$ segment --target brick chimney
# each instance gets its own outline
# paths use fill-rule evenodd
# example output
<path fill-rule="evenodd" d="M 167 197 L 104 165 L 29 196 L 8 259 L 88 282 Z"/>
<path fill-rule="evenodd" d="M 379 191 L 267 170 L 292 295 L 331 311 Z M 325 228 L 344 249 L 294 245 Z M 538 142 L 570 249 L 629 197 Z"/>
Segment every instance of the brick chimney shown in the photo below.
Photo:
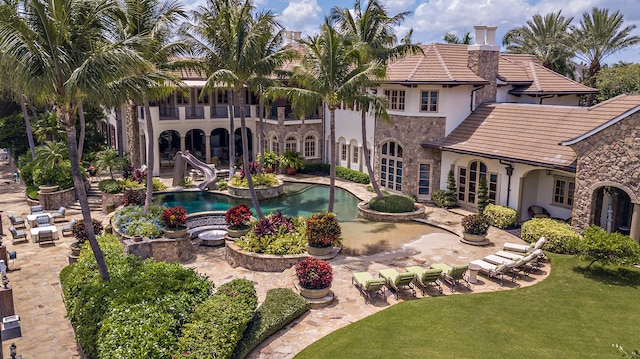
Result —
<path fill-rule="evenodd" d="M 475 32 L 474 44 L 468 46 L 468 67 L 478 75 L 490 82 L 479 90 L 475 92 L 474 108 L 480 104 L 486 102 L 496 102 L 497 87 L 496 82 L 498 74 L 498 69 L 499 53 L 500 47 L 495 45 L 496 26 L 474 26 Z"/>

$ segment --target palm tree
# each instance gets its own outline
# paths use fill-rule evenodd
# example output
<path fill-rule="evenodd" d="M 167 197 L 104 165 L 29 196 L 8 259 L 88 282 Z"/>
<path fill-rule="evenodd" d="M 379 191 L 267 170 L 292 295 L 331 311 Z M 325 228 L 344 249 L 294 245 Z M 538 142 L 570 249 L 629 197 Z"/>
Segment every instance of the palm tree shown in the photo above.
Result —
<path fill-rule="evenodd" d="M 113 43 L 108 40 L 115 38 L 111 32 L 114 28 L 111 15 L 117 8 L 116 4 L 110 1 L 56 0 L 19 0 L 20 13 L 13 11 L 5 5 L 0 5 L 0 47 L 3 57 L 7 56 L 14 66 L 16 79 L 27 83 L 40 82 L 40 91 L 44 93 L 56 110 L 58 120 L 65 130 L 67 137 L 74 185 L 79 198 L 84 222 L 90 223 L 91 215 L 81 171 L 76 137 L 75 114 L 78 106 L 84 97 L 97 98 L 99 94 L 103 94 L 108 83 L 128 77 L 136 70 L 143 68 L 144 64 L 138 56 L 121 43 Z M 86 231 L 101 277 L 105 280 L 109 280 L 109 275 L 103 255 L 91 226 Z"/>
<path fill-rule="evenodd" d="M 467 44 L 467 45 L 471 44 L 472 39 L 471 32 L 467 31 L 466 31 L 461 39 L 454 32 L 450 32 L 444 35 L 443 39 L 445 43 L 454 44 Z"/>
<path fill-rule="evenodd" d="M 295 113 L 299 115 L 315 111 L 318 107 L 324 104 L 328 109 L 330 114 L 330 187 L 328 211 L 333 212 L 335 196 L 336 159 L 335 142 L 335 117 L 336 109 L 342 105 L 349 107 L 354 104 L 363 87 L 382 75 L 384 71 L 382 67 L 375 63 L 361 63 L 357 60 L 364 55 L 358 46 L 337 31 L 333 22 L 327 16 L 319 34 L 300 41 L 303 51 L 302 63 L 295 68 L 290 80 L 290 84 L 297 87 L 274 87 L 267 91 L 267 96 L 272 99 L 285 98 L 291 102 Z"/>
<path fill-rule="evenodd" d="M 531 54 L 536 56 L 543 66 L 564 75 L 568 75 L 572 77 L 574 66 L 571 60 L 574 55 L 571 37 L 568 31 L 573 17 L 565 18 L 559 10 L 557 13 L 550 13 L 543 16 L 539 14 L 534 15 L 531 20 L 527 20 L 527 25 L 509 30 L 503 38 L 503 45 L 505 45 L 508 52 L 518 54 Z"/>
<path fill-rule="evenodd" d="M 403 12 L 391 17 L 387 13 L 384 5 L 377 0 L 370 0 L 363 12 L 361 0 L 356 0 L 353 10 L 335 6 L 331 11 L 331 19 L 335 20 L 345 35 L 349 36 L 366 49 L 362 52 L 366 55 L 359 58 L 359 64 L 373 63 L 382 70 L 374 82 L 363 85 L 357 102 L 361 105 L 361 124 L 363 151 L 366 166 L 374 191 L 379 198 L 384 197 L 377 182 L 371 165 L 370 154 L 367 147 L 366 120 L 367 114 L 371 109 L 375 117 L 389 122 L 389 117 L 385 108 L 385 101 L 383 97 L 367 93 L 366 88 L 370 86 L 375 86 L 379 81 L 384 79 L 386 72 L 386 63 L 390 60 L 404 56 L 409 53 L 422 52 L 419 46 L 412 44 L 410 40 L 397 44 L 397 39 L 394 28 L 402 24 L 406 16 L 410 15 L 410 12 Z"/>
<path fill-rule="evenodd" d="M 36 148 L 36 155 L 35 162 L 38 167 L 50 168 L 52 169 L 59 166 L 64 160 L 69 158 L 69 153 L 68 148 L 64 142 L 45 141 L 43 145 Z"/>
<path fill-rule="evenodd" d="M 208 7 L 202 7 L 195 15 L 195 24 L 187 27 L 187 38 L 196 54 L 202 56 L 203 60 L 201 66 L 206 69 L 208 77 L 203 90 L 210 91 L 221 84 L 233 93 L 230 100 L 233 108 L 237 103 L 241 126 L 243 157 L 243 164 L 248 170 L 249 156 L 245 109 L 247 88 L 258 85 L 282 63 L 285 52 L 277 46 L 282 40 L 281 26 L 277 22 L 273 13 L 269 11 L 257 12 L 251 0 L 227 0 L 221 1 L 209 0 Z M 263 217 L 251 176 L 247 173 L 247 180 L 252 199 L 252 204 L 259 219 Z M 230 141 L 230 152 L 234 152 L 235 141 Z M 234 111 L 230 110 L 230 115 L 233 122 Z M 236 137 L 232 128 L 229 136 Z"/>
<path fill-rule="evenodd" d="M 572 27 L 573 31 L 573 38 L 576 43 L 576 53 L 579 58 L 587 63 L 589 67 L 586 78 L 588 84 L 592 87 L 596 87 L 596 76 L 601 68 L 601 62 L 610 55 L 618 51 L 634 45 L 640 42 L 640 36 L 630 34 L 637 27 L 634 25 L 630 25 L 623 28 L 623 16 L 619 11 L 609 14 L 609 9 L 600 9 L 594 7 L 590 13 L 584 12 L 578 26 Z M 593 104 L 594 95 L 589 95 L 588 102 L 589 105 Z"/>
<path fill-rule="evenodd" d="M 138 39 L 131 42 L 133 50 L 139 53 L 140 57 L 145 59 L 149 66 L 148 71 L 141 72 L 138 77 L 130 79 L 128 86 L 133 89 L 130 94 L 135 98 L 140 99 L 144 108 L 147 136 L 147 165 L 148 171 L 146 187 L 145 206 L 147 210 L 151 204 L 153 192 L 153 175 L 155 163 L 155 139 L 149 101 L 165 98 L 176 88 L 180 80 L 168 74 L 168 70 L 176 67 L 181 63 L 178 56 L 184 52 L 184 44 L 179 41 L 175 42 L 170 41 L 173 29 L 180 20 L 186 19 L 186 14 L 179 3 L 172 0 L 163 1 L 151 0 L 124 0 L 121 5 L 125 16 L 123 26 L 120 30 L 122 39 Z"/>

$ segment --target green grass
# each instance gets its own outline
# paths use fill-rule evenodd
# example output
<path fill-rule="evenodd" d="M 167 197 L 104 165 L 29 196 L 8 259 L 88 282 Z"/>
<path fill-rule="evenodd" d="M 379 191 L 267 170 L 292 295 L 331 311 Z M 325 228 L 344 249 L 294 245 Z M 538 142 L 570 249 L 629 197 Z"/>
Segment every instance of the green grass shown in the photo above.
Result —
<path fill-rule="evenodd" d="M 634 268 L 600 267 L 596 264 L 589 271 L 585 270 L 586 262 L 569 256 L 550 255 L 552 271 L 549 279 L 530 287 L 506 291 L 466 295 L 454 295 L 405 301 L 332 333 L 313 344 L 297 355 L 295 359 L 316 358 L 361 358 L 363 354 L 370 358 L 621 358 L 620 354 L 611 344 L 618 343 L 628 352 L 640 348 L 640 342 L 637 331 L 640 308 L 640 271 Z"/>

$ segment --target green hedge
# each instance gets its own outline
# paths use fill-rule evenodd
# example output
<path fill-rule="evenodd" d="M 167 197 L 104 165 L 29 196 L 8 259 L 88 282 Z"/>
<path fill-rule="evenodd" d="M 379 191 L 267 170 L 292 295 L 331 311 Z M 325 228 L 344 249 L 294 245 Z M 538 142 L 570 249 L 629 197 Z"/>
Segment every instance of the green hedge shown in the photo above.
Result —
<path fill-rule="evenodd" d="M 390 213 L 395 213 L 414 212 L 414 200 L 406 196 L 398 195 L 390 195 L 382 198 L 374 197 L 369 203 L 369 208 L 376 211 Z"/>
<path fill-rule="evenodd" d="M 196 308 L 193 314 L 192 321 L 184 325 L 181 335 L 178 339 L 178 343 L 174 358 L 230 358 L 236 346 L 252 317 L 257 304 L 257 296 L 252 282 L 246 279 L 236 279 L 221 286 L 216 293 Z"/>
<path fill-rule="evenodd" d="M 170 358 L 176 344 L 180 326 L 187 321 L 195 305 L 204 301 L 210 294 L 212 283 L 193 269 L 188 269 L 177 263 L 156 262 L 152 259 L 146 260 L 130 255 L 123 255 L 123 246 L 114 235 L 104 235 L 97 238 L 104 253 L 111 279 L 104 282 L 99 275 L 93 254 L 85 243 L 78 262 L 61 269 L 60 278 L 68 316 L 75 330 L 77 340 L 87 355 L 93 358 Z M 141 349 L 140 351 L 130 355 L 120 351 L 120 347 Z M 162 329 L 142 330 L 137 326 L 146 327 L 148 324 Z M 131 313 L 130 318 L 118 318 L 118 313 Z M 168 335 L 158 332 L 165 329 L 169 330 Z"/>
<path fill-rule="evenodd" d="M 567 223 L 548 218 L 535 218 L 522 223 L 521 238 L 530 243 L 537 241 L 541 236 L 547 239 L 544 249 L 555 253 L 564 254 L 574 254 L 578 253 L 582 239 L 581 235 L 574 231 Z"/>
<path fill-rule="evenodd" d="M 325 163 L 306 163 L 304 168 L 299 171 L 301 173 L 312 174 L 329 175 L 330 171 L 330 165 Z"/>
<path fill-rule="evenodd" d="M 111 194 L 123 193 L 124 189 L 121 182 L 115 179 L 104 179 L 99 182 L 98 187 L 101 192 Z"/>
<path fill-rule="evenodd" d="M 240 342 L 238 344 L 233 354 L 232 358 L 237 359 L 241 359 L 245 357 L 258 345 L 279 330 L 309 310 L 309 305 L 306 299 L 297 294 L 290 289 L 280 288 L 276 288 L 268 290 L 265 300 L 257 310 L 254 315 Z"/>
<path fill-rule="evenodd" d="M 358 171 L 338 166 L 336 168 L 336 176 L 340 178 L 358 183 L 363 184 L 369 184 L 370 182 L 369 175 L 365 173 Z"/>
<path fill-rule="evenodd" d="M 498 205 L 492 204 L 488 204 L 483 213 L 488 219 L 490 224 L 498 228 L 503 229 L 514 227 L 518 225 L 518 221 L 517 214 L 516 210 L 509 207 Z"/>

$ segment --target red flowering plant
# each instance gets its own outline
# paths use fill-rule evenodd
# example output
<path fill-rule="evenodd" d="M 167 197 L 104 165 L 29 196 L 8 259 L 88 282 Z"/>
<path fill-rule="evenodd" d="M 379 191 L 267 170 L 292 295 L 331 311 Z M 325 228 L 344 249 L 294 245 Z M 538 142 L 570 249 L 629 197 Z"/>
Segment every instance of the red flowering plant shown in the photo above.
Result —
<path fill-rule="evenodd" d="M 306 233 L 309 247 L 328 247 L 340 242 L 341 228 L 336 216 L 333 213 L 327 212 L 325 213 L 319 213 L 311 215 L 306 221 L 306 226 L 307 228 Z"/>
<path fill-rule="evenodd" d="M 225 216 L 225 220 L 230 229 L 234 229 L 236 230 L 249 228 L 248 223 L 251 219 L 252 213 L 251 209 L 245 204 L 241 204 L 231 208 L 226 212 Z"/>
<path fill-rule="evenodd" d="M 248 166 L 250 174 L 253 175 L 260 173 L 264 173 L 264 170 L 260 172 L 260 167 L 259 163 L 255 161 L 251 161 Z M 246 175 L 244 163 L 240 169 L 240 177 L 241 179 L 245 178 Z"/>
<path fill-rule="evenodd" d="M 328 261 L 307 257 L 295 263 L 296 274 L 302 287 L 308 289 L 321 289 L 330 287 L 332 282 L 333 277 L 332 268 Z"/>
<path fill-rule="evenodd" d="M 186 210 L 181 206 L 176 206 L 166 209 L 162 212 L 161 219 L 164 224 L 168 228 L 176 229 L 180 228 L 184 228 L 186 224 Z"/>

